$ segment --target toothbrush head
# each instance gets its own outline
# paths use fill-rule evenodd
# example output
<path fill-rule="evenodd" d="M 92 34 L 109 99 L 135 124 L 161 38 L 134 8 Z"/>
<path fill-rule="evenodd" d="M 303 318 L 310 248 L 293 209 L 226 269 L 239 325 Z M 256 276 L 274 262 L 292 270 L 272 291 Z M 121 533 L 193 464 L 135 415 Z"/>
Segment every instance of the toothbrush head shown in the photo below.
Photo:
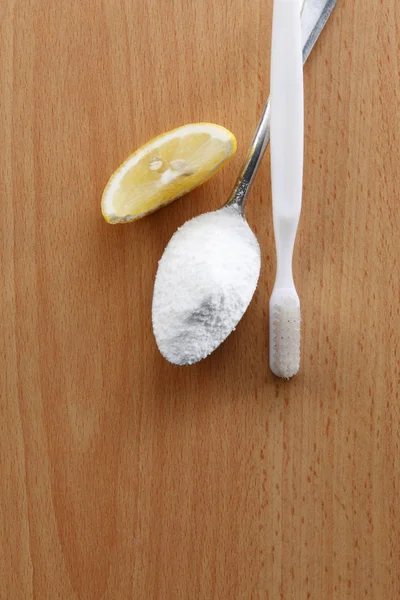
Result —
<path fill-rule="evenodd" d="M 270 302 L 270 367 L 273 373 L 277 376 L 285 379 L 289 379 L 298 373 L 300 365 L 300 328 L 301 318 L 299 297 L 294 289 L 280 289 L 273 292 Z"/>

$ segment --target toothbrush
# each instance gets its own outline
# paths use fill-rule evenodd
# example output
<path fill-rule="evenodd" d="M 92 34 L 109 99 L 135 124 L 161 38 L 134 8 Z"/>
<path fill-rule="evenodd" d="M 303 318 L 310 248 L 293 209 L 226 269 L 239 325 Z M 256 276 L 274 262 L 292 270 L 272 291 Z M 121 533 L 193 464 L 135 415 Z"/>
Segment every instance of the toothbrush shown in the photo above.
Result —
<path fill-rule="evenodd" d="M 288 379 L 297 374 L 300 366 L 300 302 L 294 283 L 292 271 L 292 262 L 294 246 L 301 211 L 303 166 L 304 125 L 303 67 L 300 12 L 301 12 L 301 0 L 275 0 L 273 12 L 272 46 L 271 55 L 271 169 L 273 218 L 277 260 L 277 269 L 275 282 L 270 301 L 270 367 L 273 373 L 279 377 Z"/>

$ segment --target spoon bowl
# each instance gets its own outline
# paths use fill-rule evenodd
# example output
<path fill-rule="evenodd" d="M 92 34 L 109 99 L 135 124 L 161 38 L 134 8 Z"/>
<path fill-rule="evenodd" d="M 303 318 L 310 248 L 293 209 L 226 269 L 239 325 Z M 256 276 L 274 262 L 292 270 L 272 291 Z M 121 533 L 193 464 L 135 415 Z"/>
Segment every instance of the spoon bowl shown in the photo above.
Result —
<path fill-rule="evenodd" d="M 219 210 L 200 215 L 186 222 L 173 236 L 168 244 L 160 261 L 154 288 L 152 315 L 154 335 L 161 354 L 171 363 L 179 365 L 190 365 L 206 357 L 218 347 L 236 327 L 248 307 L 258 283 L 261 264 L 259 244 L 247 221 L 235 207 L 226 206 Z"/>

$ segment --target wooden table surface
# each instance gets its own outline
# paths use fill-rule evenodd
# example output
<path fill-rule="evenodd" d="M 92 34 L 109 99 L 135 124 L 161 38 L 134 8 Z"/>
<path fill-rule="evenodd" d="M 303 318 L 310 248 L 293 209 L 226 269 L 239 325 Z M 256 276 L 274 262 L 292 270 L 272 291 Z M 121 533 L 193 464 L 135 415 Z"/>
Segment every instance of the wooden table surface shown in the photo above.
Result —
<path fill-rule="evenodd" d="M 210 358 L 193 367 L 174 368 L 160 357 L 151 330 L 150 304 L 157 262 L 172 233 L 188 218 L 221 205 L 232 187 L 268 93 L 272 0 L 69 0 L 3 0 L 0 7 L 1 286 L 0 385 L 0 599 L 5 600 L 113 600 L 360 599 L 395 600 L 400 597 L 400 360 L 399 155 L 400 133 L 400 5 L 397 0 L 369 1 L 340 0 L 305 69 L 306 133 L 304 205 L 294 268 L 303 310 L 302 370 L 290 384 L 274 379 L 268 368 L 268 300 L 275 272 L 268 155 L 248 201 L 248 219 L 262 246 L 262 275 L 255 298 L 236 332 Z M 98 203 L 109 175 L 130 152 L 155 135 L 185 123 L 205 120 L 223 124 L 238 135 L 238 153 L 225 169 L 200 189 L 152 216 L 128 226 L 108 226 L 102 219 Z"/>

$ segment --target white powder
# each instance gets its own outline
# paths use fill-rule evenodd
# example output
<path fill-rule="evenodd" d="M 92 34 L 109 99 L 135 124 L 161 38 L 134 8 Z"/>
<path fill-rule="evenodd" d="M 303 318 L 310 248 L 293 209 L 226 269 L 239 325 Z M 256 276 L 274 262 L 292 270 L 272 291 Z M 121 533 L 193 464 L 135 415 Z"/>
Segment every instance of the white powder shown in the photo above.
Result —
<path fill-rule="evenodd" d="M 247 223 L 234 208 L 227 207 L 217 211 L 203 214 L 185 223 L 172 237 L 160 261 L 154 288 L 152 315 L 154 333 L 159 350 L 168 361 L 177 365 L 192 364 L 206 357 L 221 344 L 234 329 L 248 307 L 257 285 L 260 269 L 260 250 L 257 240 Z"/>

